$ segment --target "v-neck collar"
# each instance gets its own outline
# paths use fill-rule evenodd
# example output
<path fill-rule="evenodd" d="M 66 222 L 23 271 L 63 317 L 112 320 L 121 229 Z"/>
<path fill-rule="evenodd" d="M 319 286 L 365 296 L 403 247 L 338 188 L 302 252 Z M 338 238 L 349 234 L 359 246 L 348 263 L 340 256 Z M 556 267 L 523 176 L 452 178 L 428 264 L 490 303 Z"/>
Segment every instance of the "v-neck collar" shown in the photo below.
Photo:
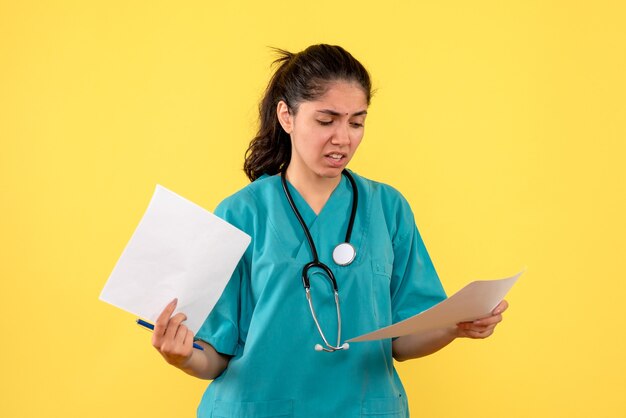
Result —
<path fill-rule="evenodd" d="M 344 204 L 343 197 L 346 193 L 351 191 L 351 187 L 347 184 L 348 180 L 342 173 L 340 181 L 332 192 L 324 205 L 317 215 L 314 211 L 296 188 L 286 179 L 289 190 L 293 198 L 295 206 L 309 228 L 313 222 L 319 218 L 324 216 L 328 212 L 332 212 L 334 208 L 342 209 L 338 207 Z M 352 201 L 348 200 L 345 204 L 347 204 L 346 211 L 350 211 Z"/>
<path fill-rule="evenodd" d="M 335 245 L 344 241 L 347 230 L 353 200 L 353 191 L 349 180 L 342 173 L 342 178 L 317 216 L 311 208 L 293 185 L 287 181 L 287 186 L 298 209 L 315 242 L 319 257 L 322 262 L 327 262 L 332 259 L 332 252 Z M 303 265 L 312 260 L 312 255 L 304 233 L 293 212 L 282 189 L 280 174 L 272 175 L 264 174 L 259 179 L 273 176 L 272 188 L 276 194 L 272 197 L 278 200 L 280 208 L 280 215 L 274 221 L 274 228 L 280 236 L 287 234 L 284 238 L 283 242 L 290 247 L 296 244 L 296 248 L 292 255 L 293 261 Z M 369 196 L 369 188 L 365 183 L 365 189 L 361 190 L 362 185 L 358 176 L 350 171 L 359 189 L 359 203 L 350 242 L 357 251 L 357 257 L 350 266 L 359 265 L 365 259 L 360 255 L 364 250 L 364 245 L 370 219 L 370 202 L 365 196 Z M 339 270 L 347 268 L 346 266 L 333 266 Z M 297 243 L 287 237 L 293 237 L 297 238 Z"/>

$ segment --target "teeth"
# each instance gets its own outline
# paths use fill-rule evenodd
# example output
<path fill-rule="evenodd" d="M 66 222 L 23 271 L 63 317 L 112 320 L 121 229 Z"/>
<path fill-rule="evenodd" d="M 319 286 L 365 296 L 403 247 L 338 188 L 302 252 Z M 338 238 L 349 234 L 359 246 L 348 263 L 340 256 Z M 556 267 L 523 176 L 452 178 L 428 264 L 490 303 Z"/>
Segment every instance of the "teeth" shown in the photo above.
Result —
<path fill-rule="evenodd" d="M 334 159 L 337 159 L 338 160 L 342 158 L 342 155 L 340 154 L 331 154 L 328 156 Z"/>

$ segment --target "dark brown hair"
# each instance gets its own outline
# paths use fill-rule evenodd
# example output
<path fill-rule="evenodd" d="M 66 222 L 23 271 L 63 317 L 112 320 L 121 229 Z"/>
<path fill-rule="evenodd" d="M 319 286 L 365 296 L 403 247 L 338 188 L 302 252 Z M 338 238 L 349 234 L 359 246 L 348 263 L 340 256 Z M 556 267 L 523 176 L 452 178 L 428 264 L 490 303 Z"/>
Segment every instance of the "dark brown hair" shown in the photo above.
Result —
<path fill-rule="evenodd" d="M 274 49 L 280 56 L 272 63 L 278 67 L 272 76 L 259 106 L 260 121 L 258 132 L 251 142 L 245 154 L 244 171 L 252 182 L 263 174 L 277 174 L 287 167 L 291 158 L 291 144 L 290 137 L 282 128 L 278 120 L 276 111 L 279 101 L 284 101 L 292 114 L 296 114 L 300 103 L 317 99 L 325 93 L 329 83 L 336 81 L 356 82 L 363 88 L 369 106 L 372 93 L 370 76 L 364 66 L 342 47 L 324 44 L 310 46 L 304 50 L 296 54 L 280 49 Z"/>

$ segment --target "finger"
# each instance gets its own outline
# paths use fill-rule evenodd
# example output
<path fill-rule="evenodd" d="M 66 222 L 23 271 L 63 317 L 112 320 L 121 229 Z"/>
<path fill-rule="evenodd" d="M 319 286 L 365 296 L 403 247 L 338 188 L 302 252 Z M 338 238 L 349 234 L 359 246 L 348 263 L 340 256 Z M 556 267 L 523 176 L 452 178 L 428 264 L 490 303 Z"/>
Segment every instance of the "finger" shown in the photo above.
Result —
<path fill-rule="evenodd" d="M 479 334 L 491 331 L 492 333 L 498 323 L 496 323 L 485 325 L 477 325 L 473 323 L 462 323 L 457 325 L 458 329 L 460 330 L 461 334 L 471 333 L 472 338 L 479 337 Z"/>
<path fill-rule="evenodd" d="M 469 328 L 469 330 L 476 332 L 483 332 L 487 331 L 492 330 L 496 327 L 497 324 L 490 324 L 492 325 L 482 326 L 474 326 Z"/>
<path fill-rule="evenodd" d="M 185 327 L 186 332 L 183 339 L 180 343 L 178 347 L 180 355 L 188 360 L 193 353 L 194 348 L 193 350 L 194 335 L 189 329 Z"/>
<path fill-rule="evenodd" d="M 466 336 L 470 338 L 477 339 L 483 339 L 488 337 L 493 334 L 494 330 L 493 328 L 481 331 L 473 330 L 466 330 L 464 331 Z"/>
<path fill-rule="evenodd" d="M 189 351 L 187 350 L 192 349 L 193 349 L 193 345 L 194 335 L 188 328 L 186 334 L 183 345 L 188 353 Z"/>
<path fill-rule="evenodd" d="M 171 341 L 175 340 L 180 325 L 183 321 L 187 319 L 186 315 L 181 312 L 177 313 L 177 314 L 170 318 L 167 328 L 164 335 L 164 339 Z"/>
<path fill-rule="evenodd" d="M 178 299 L 176 298 L 170 302 L 164 309 L 157 319 L 155 323 L 154 332 L 155 335 L 160 336 L 164 334 L 167 328 L 168 323 L 172 314 L 176 307 Z"/>
<path fill-rule="evenodd" d="M 494 315 L 488 317 L 482 318 L 472 322 L 471 324 L 474 325 L 484 326 L 489 325 L 496 324 L 501 322 L 503 318 L 502 315 Z"/>
<path fill-rule="evenodd" d="M 161 353 L 169 363 L 174 364 L 180 362 L 182 358 L 187 358 L 191 355 L 193 348 L 193 334 L 184 324 L 179 326 L 175 339 L 167 339 L 163 344 L 161 351 Z"/>
<path fill-rule="evenodd" d="M 189 332 L 188 328 L 183 324 L 181 324 L 178 328 L 175 338 L 175 341 L 177 345 L 183 346 L 185 342 L 186 337 Z"/>
<path fill-rule="evenodd" d="M 457 324 L 457 327 L 463 330 L 466 330 L 471 329 L 472 325 L 473 327 L 473 322 L 462 322 Z"/>
<path fill-rule="evenodd" d="M 473 321 L 457 323 L 457 326 L 463 329 L 484 328 L 488 326 L 497 324 L 503 320 L 502 316 L 490 316 Z"/>
<path fill-rule="evenodd" d="M 501 314 L 505 311 L 506 311 L 509 305 L 507 301 L 506 300 L 502 300 L 496 307 L 492 312 L 493 315 L 497 315 Z"/>

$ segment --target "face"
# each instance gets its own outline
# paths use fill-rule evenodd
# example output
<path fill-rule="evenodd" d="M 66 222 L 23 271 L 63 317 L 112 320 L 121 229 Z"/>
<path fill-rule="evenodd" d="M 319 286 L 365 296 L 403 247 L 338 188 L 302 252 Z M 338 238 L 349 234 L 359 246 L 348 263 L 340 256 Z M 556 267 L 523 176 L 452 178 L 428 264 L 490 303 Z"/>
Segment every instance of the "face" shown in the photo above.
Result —
<path fill-rule="evenodd" d="M 367 110 L 367 99 L 365 93 L 358 83 L 338 81 L 330 84 L 325 94 L 313 101 L 308 101 L 300 103 L 295 115 L 291 113 L 284 102 L 280 102 L 277 109 L 279 121 L 286 132 L 290 134 L 292 145 L 292 155 L 287 174 L 311 177 L 326 178 L 334 178 L 338 177 L 354 155 L 362 139 L 364 132 L 364 126 Z"/>

